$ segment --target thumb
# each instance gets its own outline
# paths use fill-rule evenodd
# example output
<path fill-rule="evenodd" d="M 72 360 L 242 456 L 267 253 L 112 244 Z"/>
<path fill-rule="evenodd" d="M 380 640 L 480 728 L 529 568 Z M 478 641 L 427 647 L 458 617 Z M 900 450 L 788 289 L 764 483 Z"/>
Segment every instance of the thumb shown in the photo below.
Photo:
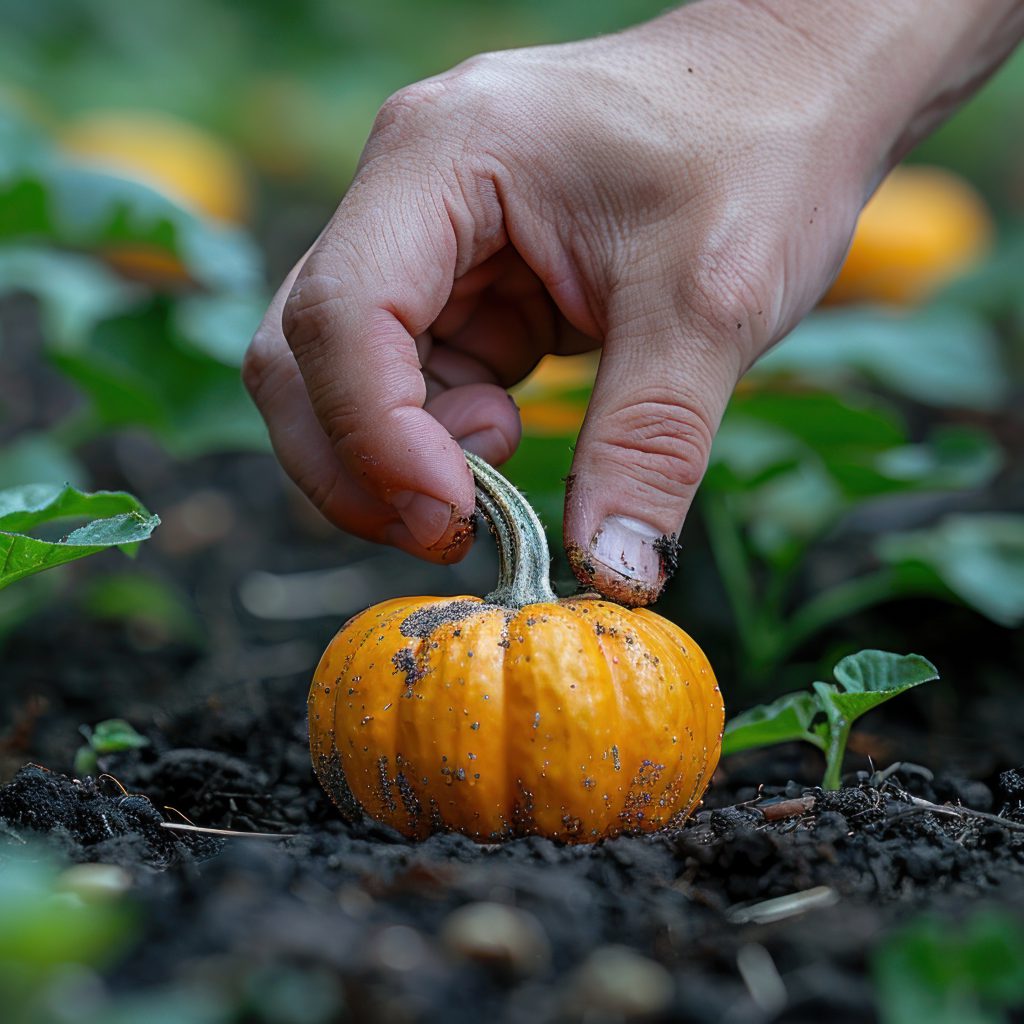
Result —
<path fill-rule="evenodd" d="M 712 440 L 743 365 L 739 347 L 729 339 L 710 339 L 708 320 L 679 314 L 677 309 L 666 309 L 664 294 L 658 299 L 639 293 L 617 301 L 609 312 L 610 324 L 592 397 L 578 442 L 567 486 L 564 531 L 570 562 L 579 581 L 626 605 L 645 605 L 655 600 L 675 568 L 678 534 L 707 466 Z"/>

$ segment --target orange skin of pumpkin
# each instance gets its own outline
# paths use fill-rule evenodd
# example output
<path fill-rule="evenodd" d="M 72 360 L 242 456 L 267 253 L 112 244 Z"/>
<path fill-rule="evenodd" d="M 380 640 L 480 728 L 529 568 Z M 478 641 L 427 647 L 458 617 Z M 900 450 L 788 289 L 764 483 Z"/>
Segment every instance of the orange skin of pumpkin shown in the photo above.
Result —
<path fill-rule="evenodd" d="M 657 614 L 585 596 L 507 609 L 472 597 L 400 599 L 383 602 L 354 617 L 336 634 L 318 665 L 309 696 L 310 747 L 318 779 L 345 815 L 353 818 L 360 808 L 409 837 L 421 839 L 436 831 L 456 830 L 482 843 L 535 834 L 570 843 L 589 842 L 623 832 L 651 831 L 683 820 L 698 805 L 719 759 L 724 713 L 720 691 L 705 655 L 686 633 Z"/>

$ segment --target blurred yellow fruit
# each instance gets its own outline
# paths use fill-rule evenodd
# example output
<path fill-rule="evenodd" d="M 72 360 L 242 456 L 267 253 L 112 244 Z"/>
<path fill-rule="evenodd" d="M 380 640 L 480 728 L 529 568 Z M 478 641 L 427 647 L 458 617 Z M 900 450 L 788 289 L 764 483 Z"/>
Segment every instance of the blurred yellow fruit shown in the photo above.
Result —
<path fill-rule="evenodd" d="M 824 301 L 829 302 L 869 301 L 910 305 L 924 300 L 956 276 L 977 264 L 990 247 L 993 231 L 992 218 L 982 198 L 967 181 L 942 168 L 912 165 L 897 167 L 881 185 L 861 214 L 846 261 Z"/>
<path fill-rule="evenodd" d="M 248 189 L 244 173 L 232 151 L 221 141 L 196 126 L 161 112 L 149 111 L 105 110 L 87 114 L 67 126 L 59 138 L 63 148 L 77 159 L 115 174 L 145 183 L 199 214 L 229 222 L 243 222 L 249 209 Z"/>

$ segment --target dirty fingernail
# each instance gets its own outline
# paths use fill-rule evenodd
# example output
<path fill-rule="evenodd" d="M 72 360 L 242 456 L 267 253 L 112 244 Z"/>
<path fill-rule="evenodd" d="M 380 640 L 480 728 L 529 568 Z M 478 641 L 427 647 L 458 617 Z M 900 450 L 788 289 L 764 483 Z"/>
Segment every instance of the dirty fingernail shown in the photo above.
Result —
<path fill-rule="evenodd" d="M 671 569 L 667 564 L 666 547 L 674 544 L 673 540 L 651 525 L 627 516 L 613 515 L 605 519 L 592 538 L 587 555 L 587 564 L 583 568 L 591 583 L 610 597 L 622 603 L 631 605 L 646 604 L 656 599 Z"/>
<path fill-rule="evenodd" d="M 450 504 L 430 496 L 408 491 L 403 491 L 392 495 L 389 503 L 397 510 L 403 522 L 416 541 L 425 548 L 431 548 L 443 538 L 448 530 L 453 516 L 453 510 Z"/>

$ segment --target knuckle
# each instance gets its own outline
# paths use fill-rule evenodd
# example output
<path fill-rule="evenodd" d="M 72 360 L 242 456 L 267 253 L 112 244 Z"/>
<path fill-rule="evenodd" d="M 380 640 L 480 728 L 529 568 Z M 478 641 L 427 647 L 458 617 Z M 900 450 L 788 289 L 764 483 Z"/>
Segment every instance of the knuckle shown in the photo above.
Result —
<path fill-rule="evenodd" d="M 314 351 L 322 346 L 330 337 L 331 306 L 338 301 L 338 282 L 322 276 L 300 275 L 284 305 L 282 315 L 282 329 L 292 351 L 297 355 L 301 352 Z"/>
<path fill-rule="evenodd" d="M 707 465 L 714 429 L 712 419 L 696 402 L 673 395 L 652 392 L 604 418 L 604 436 L 597 443 L 597 457 L 632 479 L 646 494 L 662 494 L 677 498 L 688 498 L 700 483 Z"/>
<path fill-rule="evenodd" d="M 324 378 L 307 381 L 307 391 L 312 405 L 317 411 L 322 428 L 331 443 L 336 449 L 355 434 L 365 419 L 365 412 L 356 401 L 344 397 L 337 387 L 332 374 Z"/>
<path fill-rule="evenodd" d="M 256 333 L 244 356 L 241 368 L 241 375 L 243 383 L 256 405 L 261 408 L 269 404 L 274 394 L 282 385 L 294 367 L 289 351 L 274 343 L 269 327 L 261 327 Z"/>
<path fill-rule="evenodd" d="M 379 137 L 396 136 L 401 137 L 413 134 L 419 134 L 426 123 L 432 123 L 436 115 L 437 100 L 446 92 L 446 87 L 440 79 L 409 84 L 391 95 L 382 105 L 375 120 L 372 135 Z"/>

